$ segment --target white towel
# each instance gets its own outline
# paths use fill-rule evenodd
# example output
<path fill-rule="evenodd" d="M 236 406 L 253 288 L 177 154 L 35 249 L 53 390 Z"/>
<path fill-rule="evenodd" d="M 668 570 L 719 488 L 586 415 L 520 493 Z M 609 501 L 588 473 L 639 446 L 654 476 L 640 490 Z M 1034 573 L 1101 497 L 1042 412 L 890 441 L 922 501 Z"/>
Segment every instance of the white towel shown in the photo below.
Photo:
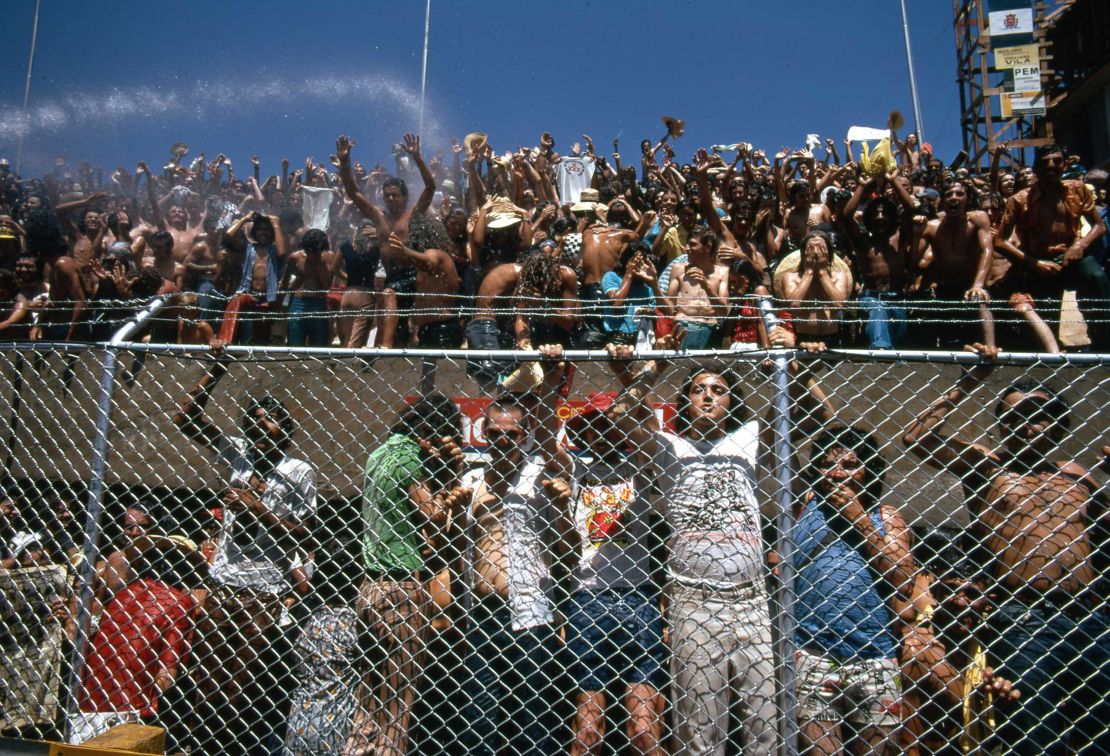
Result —
<path fill-rule="evenodd" d="M 307 228 L 327 231 L 330 220 L 330 209 L 335 190 L 328 187 L 322 187 L 302 186 L 302 210 L 304 223 Z"/>

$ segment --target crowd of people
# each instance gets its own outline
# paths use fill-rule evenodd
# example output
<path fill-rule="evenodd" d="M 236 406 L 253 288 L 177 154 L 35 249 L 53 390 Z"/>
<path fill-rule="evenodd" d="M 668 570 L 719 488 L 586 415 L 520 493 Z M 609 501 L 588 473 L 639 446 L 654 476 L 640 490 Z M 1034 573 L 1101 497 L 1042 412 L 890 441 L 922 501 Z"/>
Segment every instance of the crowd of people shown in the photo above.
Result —
<path fill-rule="evenodd" d="M 638 362 L 631 345 L 608 344 L 611 385 L 595 384 L 570 416 L 564 415 L 567 369 L 559 344 L 540 347 L 539 382 L 526 392 L 500 391 L 486 405 L 481 430 L 488 457 L 477 468 L 464 465 L 460 408 L 437 392 L 404 404 L 385 438 L 367 451 L 358 516 L 339 530 L 322 529 L 316 469 L 289 452 L 296 430 L 289 406 L 271 396 L 249 397 L 240 417 L 210 417 L 207 407 L 233 361 L 226 353 L 210 364 L 179 405 L 173 421 L 195 445 L 212 453 L 226 481 L 218 506 L 205 512 L 200 545 L 138 501 L 125 510 L 115 546 L 97 564 L 90 630 L 72 736 L 76 742 L 123 720 L 165 726 L 176 746 L 197 753 L 599 753 L 617 732 L 636 753 L 774 753 L 781 742 L 783 664 L 773 617 L 784 609 L 776 589 L 784 563 L 760 499 L 760 480 L 771 474 L 774 424 L 754 418 L 741 374 L 720 365 L 692 367 L 673 396 L 654 387 L 676 359 Z M 998 748 L 1013 753 L 1065 753 L 1110 747 L 1110 627 L 1103 576 L 1108 445 L 1093 472 L 1059 453 L 1073 420 L 1068 401 L 1044 384 L 1021 379 L 997 395 L 995 444 L 945 428 L 948 418 L 982 402 L 990 361 L 968 371 L 904 429 L 900 444 L 925 465 L 960 479 L 970 526 L 942 548 L 913 539 L 903 506 L 887 491 L 885 441 L 861 423 L 847 424 L 822 384 L 820 360 L 796 363 L 789 391 L 791 443 L 802 461 L 791 484 L 794 658 L 800 746 L 805 753 L 927 753 Z M 2 502 L 4 569 L 82 561 L 73 537 L 27 532 L 14 497 Z M 77 597 L 61 594 L 53 609 L 72 640 L 76 639 Z M 795 335 L 778 325 L 767 335 L 773 347 L 796 347 Z M 653 405 L 673 401 L 675 416 L 662 425 Z M 801 348 L 819 354 L 824 344 L 804 341 Z"/>
<path fill-rule="evenodd" d="M 306 160 L 304 167 L 264 178 L 256 156 L 246 177 L 235 174 L 227 155 L 185 161 L 187 146 L 181 144 L 159 174 L 141 162 L 135 172 L 72 167 L 60 157 L 53 174 L 24 181 L 0 162 L 0 330 L 10 339 L 100 340 L 135 312 L 127 301 L 174 294 L 147 337 L 159 341 L 270 344 L 282 341 L 292 346 L 500 348 L 548 343 L 591 347 L 614 341 L 647 344 L 677 327 L 684 348 L 747 348 L 767 341 L 751 305 L 757 297 L 773 298 L 799 336 L 818 337 L 831 346 L 936 349 L 976 343 L 1013 350 L 1059 351 L 1062 295 L 1074 291 L 1092 351 L 1106 351 L 1110 286 L 1106 273 L 1106 171 L 1087 169 L 1056 145 L 1039 148 L 1033 168 L 1002 170 L 1013 159 L 1005 144 L 996 147 L 989 173 L 977 175 L 959 159 L 947 166 L 911 133 L 902 142 L 894 130 L 876 145 L 845 143 L 843 159 L 832 138 L 769 156 L 747 144 L 717 145 L 680 164 L 673 147 L 684 125 L 669 118 L 666 138 L 640 143 L 638 166 L 601 152 L 587 135 L 561 155 L 549 133 L 535 147 L 497 154 L 485 134 L 475 133 L 426 161 L 417 135 L 394 146 L 394 176 L 379 163 L 369 170 L 352 155 L 353 140 L 341 135 L 328 165 Z"/>
<path fill-rule="evenodd" d="M 167 295 L 166 308 L 147 333 L 151 339 L 216 346 L 199 380 L 177 404 L 172 423 L 198 448 L 181 452 L 207 470 L 211 453 L 226 485 L 204 517 L 201 543 L 136 502 L 123 515 L 120 539 L 97 561 L 91 597 L 61 593 L 51 610 L 81 666 L 70 736 L 76 742 L 120 720 L 162 724 L 175 747 L 195 753 L 601 753 L 615 734 L 635 753 L 773 753 L 781 745 L 786 667 L 794 669 L 799 746 L 807 753 L 921 753 L 998 748 L 1021 754 L 1110 748 L 1110 623 L 1102 578 L 1110 447 L 1101 448 L 1095 473 L 1061 454 L 1073 411 L 1050 386 L 1022 379 L 996 396 L 994 443 L 949 420 L 982 399 L 999 348 L 1057 352 L 1062 294 L 1074 289 L 1094 351 L 1106 352 L 1105 171 L 1085 171 L 1058 146 L 1040 148 L 1031 171 L 1003 173 L 1001 148 L 987 177 L 941 163 L 913 137 L 889 137 L 842 162 L 833 141 L 767 156 L 744 143 L 699 151 L 683 166 L 672 151 L 683 124 L 669 119 L 667 139 L 640 144 L 640 169 L 599 154 L 588 136 L 561 156 L 547 133 L 536 147 L 501 156 L 477 133 L 428 162 L 414 134 L 395 146 L 396 177 L 353 161 L 353 141 L 339 136 L 331 169 L 310 161 L 293 175 L 236 177 L 226 156 L 184 164 L 184 145 L 161 173 L 116 171 L 106 180 L 88 166 L 27 182 L 8 172 L 1 179 L 0 265 L 10 265 L 7 332 L 12 339 L 103 340 L 153 295 Z M 212 417 L 211 401 L 235 361 L 224 344 L 271 344 L 282 328 L 289 344 L 531 350 L 512 363 L 489 354 L 467 365 L 486 397 L 480 429 L 486 455 L 478 468 L 464 465 L 461 411 L 452 399 L 430 391 L 401 406 L 387 435 L 364 450 L 363 489 L 343 534 L 322 529 L 317 468 L 292 454 L 294 409 L 257 386 L 237 417 Z M 906 427 L 899 442 L 925 466 L 959 479 L 969 525 L 952 550 L 926 554 L 886 487 L 885 441 L 863 424 L 849 424 L 823 384 L 819 352 L 856 343 L 873 349 L 970 347 L 984 358 Z M 742 376 L 724 360 L 698 363 L 680 350 L 803 349 L 789 369 L 789 443 L 800 461 L 790 489 L 793 553 L 779 554 L 759 484 L 773 472 L 775 423 L 755 418 Z M 14 496 L 0 506 L 3 570 L 82 561 L 76 534 L 34 532 Z M 564 349 L 606 349 L 610 386 L 575 387 Z M 784 576 L 793 581 L 792 638 L 775 635 Z M 669 369 L 694 364 L 672 396 L 660 380 Z M 643 345 L 672 356 L 639 361 Z M 666 424 L 655 406 L 674 405 Z"/>

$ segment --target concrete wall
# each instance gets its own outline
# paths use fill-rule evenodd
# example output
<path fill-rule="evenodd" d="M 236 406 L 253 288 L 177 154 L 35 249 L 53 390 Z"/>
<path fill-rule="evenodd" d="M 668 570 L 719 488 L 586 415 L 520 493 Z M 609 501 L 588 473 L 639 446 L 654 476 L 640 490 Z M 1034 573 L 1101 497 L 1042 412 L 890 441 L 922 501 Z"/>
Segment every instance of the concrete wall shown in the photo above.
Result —
<path fill-rule="evenodd" d="M 369 365 L 359 360 L 260 361 L 235 363 L 211 397 L 208 413 L 219 426 L 233 432 L 246 399 L 267 392 L 289 405 L 298 424 L 291 453 L 310 460 L 318 470 L 321 494 L 326 497 L 358 495 L 366 455 L 383 439 L 406 395 L 416 395 L 421 373 L 420 360 L 383 358 Z M 221 471 L 213 464 L 213 455 L 188 441 L 169 420 L 188 388 L 202 375 L 205 366 L 200 358 L 149 356 L 131 383 L 125 379 L 134 366 L 133 355 L 122 355 L 112 419 L 109 483 L 194 490 L 222 488 Z M 891 464 L 891 499 L 907 508 L 907 516 L 933 524 L 966 522 L 956 478 L 930 472 L 904 453 L 899 440 L 901 430 L 957 378 L 958 368 L 949 365 L 840 363 L 822 374 L 822 383 L 848 421 L 861 421 L 877 430 Z M 19 420 L 9 473 L 15 477 L 87 481 L 102 353 L 89 353 L 78 357 L 55 355 L 23 360 L 21 402 L 13 415 L 16 358 L 10 352 L 0 371 L 0 416 L 7 441 L 13 416 Z M 1096 460 L 1097 442 L 1110 443 L 1102 413 L 1110 404 L 1110 374 L 1105 367 L 1065 370 L 1001 368 L 954 419 L 968 436 L 982 436 L 993 429 L 992 410 L 999 390 L 1025 372 L 1056 384 L 1073 404 L 1073 430 L 1062 452 L 1091 466 Z M 451 397 L 482 395 L 459 361 L 441 361 L 435 374 L 436 388 Z M 594 390 L 613 389 L 615 381 L 602 364 L 582 364 L 577 372 L 571 398 L 580 398 Z M 752 408 L 763 416 L 772 384 L 754 365 L 739 363 Z M 660 398 L 672 401 L 687 370 L 681 365 L 671 370 L 657 392 Z"/>

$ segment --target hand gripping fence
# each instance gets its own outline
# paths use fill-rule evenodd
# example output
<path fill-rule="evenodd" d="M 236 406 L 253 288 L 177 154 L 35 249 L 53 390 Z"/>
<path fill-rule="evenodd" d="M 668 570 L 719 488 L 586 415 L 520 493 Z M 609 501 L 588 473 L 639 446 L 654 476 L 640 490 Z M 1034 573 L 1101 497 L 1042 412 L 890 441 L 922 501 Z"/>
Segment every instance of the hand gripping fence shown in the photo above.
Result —
<path fill-rule="evenodd" d="M 164 727 L 168 753 L 780 753 L 857 751 L 1038 753 L 1104 749 L 1110 740 L 1110 618 L 1105 607 L 1108 355 L 1003 353 L 989 366 L 971 353 L 843 350 L 564 352 L 232 347 L 217 355 L 206 347 L 135 342 L 133 333 L 162 306 L 158 300 L 106 342 L 89 345 L 2 343 L 0 410 L 5 420 L 0 599 L 0 730 L 4 736 L 79 742 L 124 721 Z"/>

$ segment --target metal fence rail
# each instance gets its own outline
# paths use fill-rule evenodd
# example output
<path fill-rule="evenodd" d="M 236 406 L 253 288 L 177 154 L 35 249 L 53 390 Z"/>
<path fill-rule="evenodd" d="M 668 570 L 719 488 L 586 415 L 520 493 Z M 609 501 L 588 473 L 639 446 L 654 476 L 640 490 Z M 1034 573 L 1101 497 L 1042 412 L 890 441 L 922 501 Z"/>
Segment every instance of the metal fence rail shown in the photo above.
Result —
<path fill-rule="evenodd" d="M 1110 621 L 1105 606 L 1106 407 L 1110 404 L 1110 355 L 1003 354 L 989 367 L 967 353 L 844 350 L 817 355 L 797 351 L 610 354 L 595 350 L 545 357 L 536 352 L 234 347 L 217 356 L 205 347 L 131 342 L 137 320 L 104 345 L 64 347 L 0 344 L 0 413 L 7 421 L 0 612 L 0 732 L 78 742 L 117 721 L 142 720 L 165 726 L 174 750 L 202 753 L 834 752 L 838 750 L 1060 752 L 1110 744 Z M 474 373 L 479 361 L 494 362 L 504 379 L 499 387 Z"/>

